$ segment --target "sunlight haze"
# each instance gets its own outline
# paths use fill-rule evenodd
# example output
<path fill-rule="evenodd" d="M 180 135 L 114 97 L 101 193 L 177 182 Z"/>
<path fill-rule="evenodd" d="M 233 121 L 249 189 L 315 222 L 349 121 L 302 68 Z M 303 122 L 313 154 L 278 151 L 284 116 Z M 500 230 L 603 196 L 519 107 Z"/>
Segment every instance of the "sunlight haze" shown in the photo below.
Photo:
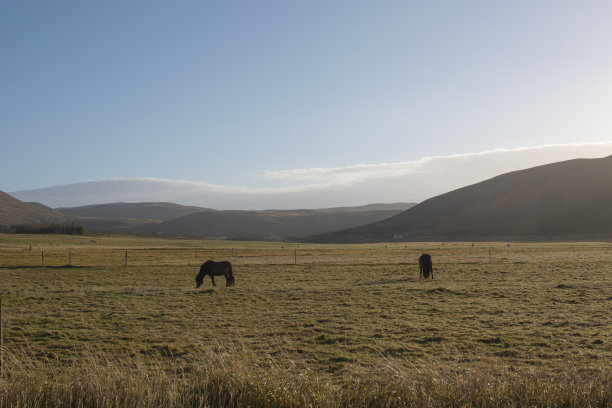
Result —
<path fill-rule="evenodd" d="M 95 2 L 5 2 L 0 8 L 1 147 L 0 191 L 15 192 L 108 179 L 146 179 L 181 180 L 222 190 L 271 194 L 293 191 L 300 196 L 278 206 L 356 204 L 386 200 L 421 200 L 450 188 L 462 186 L 504 172 L 563 159 L 612 155 L 612 54 L 607 52 L 612 36 L 612 3 L 605 1 L 584 2 L 346 2 Z M 321 192 L 328 188 L 346 192 L 377 177 L 387 181 L 371 185 L 388 189 L 371 195 L 348 193 L 335 198 Z M 478 171 L 454 171 L 446 165 L 480 153 L 498 160 L 482 160 Z M 217 202 L 228 208 L 274 206 L 274 200 L 235 201 L 229 198 Z M 440 173 L 427 184 L 413 175 L 417 166 L 438 165 Z M 561 155 L 544 155 L 541 146 L 565 146 Z M 536 160 L 518 160 L 529 149 L 541 152 Z M 519 152 L 511 155 L 489 156 L 499 150 Z M 584 145 L 596 146 L 586 153 Z"/>
<path fill-rule="evenodd" d="M 180 204 L 226 209 L 272 209 L 317 208 L 341 206 L 363 205 L 372 203 L 419 202 L 431 197 L 508 172 L 573 158 L 577 155 L 584 158 L 599 158 L 604 153 L 612 156 L 612 143 L 577 145 L 557 145 L 508 150 L 500 149 L 488 152 L 442 157 L 430 157 L 410 162 L 359 165 L 336 168 L 318 168 L 271 172 L 261 175 L 267 180 L 269 187 L 230 186 L 180 180 L 152 178 L 117 178 L 12 192 L 14 196 L 24 201 L 35 201 L 54 207 L 66 207 L 109 202 L 145 202 L 168 201 Z"/>

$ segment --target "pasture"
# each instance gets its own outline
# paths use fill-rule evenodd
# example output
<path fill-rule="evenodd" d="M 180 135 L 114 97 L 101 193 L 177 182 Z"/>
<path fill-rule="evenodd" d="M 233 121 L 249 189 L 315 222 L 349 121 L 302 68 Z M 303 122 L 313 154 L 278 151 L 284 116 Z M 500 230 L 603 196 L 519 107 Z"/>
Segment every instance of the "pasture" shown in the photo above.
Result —
<path fill-rule="evenodd" d="M 612 406 L 612 245 L 608 243 L 398 243 L 359 245 L 329 245 L 216 241 L 141 237 L 0 235 L 0 291 L 4 324 L 3 375 L 0 381 L 0 406 L 343 406 Z M 232 261 L 237 285 L 226 288 L 222 276 L 214 289 L 208 278 L 198 290 L 194 281 L 200 265 L 208 259 Z M 432 255 L 435 280 L 419 279 L 418 256 L 425 251 Z"/>

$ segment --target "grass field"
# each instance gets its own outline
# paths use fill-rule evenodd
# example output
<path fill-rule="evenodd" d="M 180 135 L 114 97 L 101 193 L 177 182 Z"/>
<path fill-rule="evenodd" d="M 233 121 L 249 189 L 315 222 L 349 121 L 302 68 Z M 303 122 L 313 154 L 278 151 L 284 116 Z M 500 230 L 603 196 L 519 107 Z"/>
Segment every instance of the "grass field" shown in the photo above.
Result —
<path fill-rule="evenodd" d="M 0 235 L 0 291 L 4 325 L 3 376 L 0 380 L 0 406 L 542 406 L 612 406 L 612 245 L 607 243 L 397 243 L 365 245 L 316 245 L 129 237 Z M 214 289 L 208 279 L 196 291 L 195 278 L 199 265 L 208 258 L 233 261 L 237 286 L 226 288 L 222 276 Z M 435 280 L 419 280 L 417 258 L 424 251 L 433 256 Z"/>

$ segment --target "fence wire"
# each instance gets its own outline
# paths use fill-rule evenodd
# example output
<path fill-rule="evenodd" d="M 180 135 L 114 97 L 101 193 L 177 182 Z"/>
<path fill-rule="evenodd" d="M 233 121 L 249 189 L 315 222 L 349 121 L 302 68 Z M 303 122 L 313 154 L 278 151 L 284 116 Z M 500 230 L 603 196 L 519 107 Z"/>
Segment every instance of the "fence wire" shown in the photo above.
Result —
<path fill-rule="evenodd" d="M 74 248 L 0 247 L 0 267 L 5 268 L 66 267 L 107 267 L 162 266 L 197 266 L 209 259 L 218 260 L 228 260 L 236 264 L 302 264 L 335 263 L 343 264 L 358 263 L 416 263 L 420 254 L 426 252 L 434 255 L 436 263 L 545 262 L 557 262 L 588 260 L 612 261 L 612 245 L 534 244 L 488 244 L 472 245 L 467 243 L 449 244 L 413 244 L 333 246 L 310 246 L 289 249 L 279 246 L 256 248 L 241 247 L 231 248 L 226 247 L 184 248 L 118 248 L 80 247 Z"/>

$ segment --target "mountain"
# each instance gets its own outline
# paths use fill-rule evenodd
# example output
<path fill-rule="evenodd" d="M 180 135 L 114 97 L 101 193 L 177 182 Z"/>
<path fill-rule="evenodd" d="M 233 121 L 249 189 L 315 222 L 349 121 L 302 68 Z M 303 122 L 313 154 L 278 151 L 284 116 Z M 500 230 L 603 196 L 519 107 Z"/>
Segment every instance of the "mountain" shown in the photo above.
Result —
<path fill-rule="evenodd" d="M 409 203 L 373 204 L 363 206 L 328 208 L 309 210 L 278 210 L 244 211 L 234 210 L 222 211 L 197 207 L 191 207 L 170 203 L 111 203 L 58 209 L 87 230 L 102 232 L 160 234 L 201 237 L 220 237 L 262 240 L 284 240 L 366 224 L 396 215 L 414 205 Z"/>
<path fill-rule="evenodd" d="M 388 219 L 358 227 L 310 237 L 307 241 L 316 242 L 337 243 L 390 241 L 396 239 L 415 241 L 492 240 L 571 240 L 612 239 L 612 156 L 598 159 L 575 159 L 508 173 L 434 197 Z"/>
<path fill-rule="evenodd" d="M 58 223 L 65 222 L 68 217 L 50 208 L 38 203 L 30 203 L 21 201 L 10 195 L 0 191 L 0 225 L 7 226 L 21 224 L 35 224 Z"/>
<path fill-rule="evenodd" d="M 375 202 L 420 202 L 431 197 L 508 172 L 579 157 L 594 158 L 612 154 L 612 141 L 602 143 L 554 145 L 512 149 L 499 149 L 469 154 L 424 157 L 414 160 L 373 164 L 360 164 L 344 166 L 278 170 L 271 170 L 259 175 L 245 175 L 244 182 L 251 179 L 255 186 L 212 184 L 204 181 L 198 182 L 153 178 L 128 178 L 96 180 L 34 189 L 7 192 L 17 199 L 28 202 L 39 202 L 53 208 L 82 206 L 97 203 L 129 202 L 134 203 L 166 201 L 180 204 L 232 210 L 247 210 L 317 208 Z M 214 175 L 200 174 L 198 178 L 208 178 Z"/>
<path fill-rule="evenodd" d="M 397 203 L 395 204 L 376 204 L 358 207 L 347 207 L 307 210 L 220 211 L 213 210 L 198 212 L 158 223 L 141 226 L 133 229 L 132 232 L 149 233 L 155 233 L 201 237 L 224 237 L 238 239 L 269 240 L 273 241 L 291 239 L 366 224 L 384 219 L 397 214 L 414 204 Z"/>
<path fill-rule="evenodd" d="M 345 183 L 324 182 L 292 187 L 273 187 L 267 188 L 213 185 L 207 183 L 165 179 L 138 178 L 128 179 L 107 179 L 61 185 L 29 190 L 10 191 L 11 195 L 23 201 L 35 201 L 66 212 L 70 208 L 84 207 L 76 211 L 83 215 L 93 210 L 104 212 L 104 208 L 90 208 L 93 203 L 148 203 L 169 202 L 187 206 L 203 206 L 207 208 L 220 208 L 228 210 L 242 210 L 247 211 L 273 209 L 292 210 L 298 208 L 318 208 L 345 205 L 355 202 L 370 202 L 369 198 L 374 198 L 376 202 L 398 202 L 403 201 L 404 196 L 394 188 L 398 176 L 394 175 L 389 179 L 379 176 L 373 177 L 377 180 Z M 427 190 L 419 189 L 414 190 L 419 195 L 432 196 Z M 442 184 L 427 183 L 435 186 L 438 191 L 447 191 Z"/>
<path fill-rule="evenodd" d="M 133 203 L 114 203 L 61 208 L 54 210 L 38 203 L 26 203 L 0 191 L 0 225 L 55 223 L 68 222 L 84 227 L 86 231 L 121 233 L 153 233 L 183 236 L 206 237 L 220 237 L 261 240 L 284 240 L 356 226 L 373 222 L 395 215 L 414 205 L 409 203 L 375 204 L 353 207 L 344 207 L 303 210 L 225 211 L 161 202 Z"/>
<path fill-rule="evenodd" d="M 114 203 L 58 208 L 56 210 L 67 215 L 81 217 L 108 218 L 149 219 L 147 220 L 167 220 L 197 212 L 211 210 L 206 208 L 191 206 L 185 206 L 177 204 L 164 202 L 146 202 L 144 203 Z"/>

